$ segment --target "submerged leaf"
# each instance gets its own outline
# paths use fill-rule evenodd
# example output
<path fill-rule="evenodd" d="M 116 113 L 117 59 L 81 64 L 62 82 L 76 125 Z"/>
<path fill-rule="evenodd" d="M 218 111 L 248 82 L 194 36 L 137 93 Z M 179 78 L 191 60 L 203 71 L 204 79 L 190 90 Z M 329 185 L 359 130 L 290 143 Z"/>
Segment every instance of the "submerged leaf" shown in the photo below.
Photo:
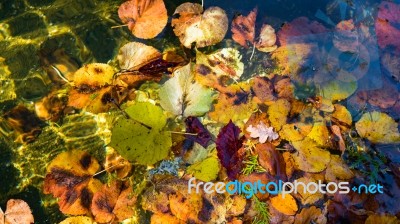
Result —
<path fill-rule="evenodd" d="M 271 26 L 267 24 L 263 24 L 262 28 L 261 29 L 259 40 L 256 44 L 256 48 L 260 51 L 265 52 L 271 52 L 277 49 L 277 45 L 275 44 L 277 39 L 275 32 L 275 29 Z"/>
<path fill-rule="evenodd" d="M 280 131 L 282 127 L 282 126 L 286 124 L 287 117 L 289 114 L 291 108 L 291 104 L 285 99 L 279 99 L 268 108 L 268 112 L 269 119 L 271 123 L 271 126 L 275 128 L 276 131 Z"/>
<path fill-rule="evenodd" d="M 398 128 L 398 124 L 389 115 L 380 112 L 374 111 L 375 112 L 370 112 L 363 114 L 361 118 L 355 125 L 356 129 L 358 133 L 361 137 L 366 138 L 370 141 L 374 143 L 381 143 L 385 144 L 390 143 L 398 143 L 400 140 L 400 134 Z"/>
<path fill-rule="evenodd" d="M 217 145 L 218 157 L 220 159 L 222 166 L 226 168 L 229 179 L 233 179 L 241 172 L 241 163 L 243 159 L 243 154 L 240 150 L 243 143 L 244 137 L 239 137 L 241 131 L 231 120 L 228 124 L 221 129 L 217 137 L 216 144 Z"/>
<path fill-rule="evenodd" d="M 218 158 L 215 154 L 212 154 L 211 156 L 203 160 L 192 165 L 187 168 L 187 173 L 191 174 L 198 179 L 202 181 L 208 182 L 216 179 L 218 175 L 220 168 L 220 164 Z"/>
<path fill-rule="evenodd" d="M 86 152 L 79 150 L 74 150 L 70 151 L 67 151 L 60 154 L 47 166 L 47 173 L 44 182 L 44 194 L 51 194 L 55 197 L 59 198 L 58 202 L 60 209 L 64 214 L 79 215 L 89 214 L 90 204 L 94 193 L 100 188 L 101 184 L 99 180 L 93 178 L 93 176 L 100 167 L 97 161 Z"/>
<path fill-rule="evenodd" d="M 34 218 L 32 214 L 32 212 L 29 206 L 25 201 L 18 199 L 11 199 L 7 201 L 7 205 L 6 210 L 3 214 L 3 212 L 0 207 L 0 224 L 29 224 L 34 223 Z"/>
<path fill-rule="evenodd" d="M 121 4 L 118 10 L 118 15 L 123 23 L 128 24 L 128 28 L 131 30 L 132 34 L 139 38 L 148 39 L 156 37 L 164 28 L 166 26 L 168 19 L 167 11 L 163 0 L 130 0 Z"/>
<path fill-rule="evenodd" d="M 257 15 L 257 8 L 255 8 L 246 16 L 244 16 L 240 15 L 234 18 L 232 22 L 232 26 L 231 30 L 233 34 L 232 35 L 232 39 L 243 47 L 247 48 L 250 46 L 247 44 L 252 44 L 254 43 L 255 33 L 255 23 Z"/>
<path fill-rule="evenodd" d="M 126 44 L 120 48 L 119 53 L 117 57 L 119 64 L 120 68 L 122 69 L 137 70 L 142 66 L 156 59 L 161 58 L 161 54 L 158 50 L 151 46 L 149 46 L 139 42 L 131 42 Z"/>
<path fill-rule="evenodd" d="M 185 66 L 178 69 L 174 72 L 174 77 L 168 80 L 160 89 L 159 93 L 161 106 L 166 110 L 176 116 L 180 115 L 184 117 L 193 116 L 201 116 L 210 110 L 211 104 L 213 100 L 213 91 L 205 87 L 194 81 L 194 78 L 191 69 L 191 63 Z"/>
<path fill-rule="evenodd" d="M 189 49 L 194 42 L 198 48 L 213 45 L 220 42 L 224 38 L 228 28 L 228 19 L 226 14 L 224 10 L 218 7 L 211 7 L 207 9 L 203 12 L 203 9 L 201 5 L 196 3 L 184 3 L 179 6 L 175 9 L 174 15 L 178 15 L 180 17 L 172 19 L 172 26 L 174 30 L 175 35 L 179 37 L 180 42 Z"/>
<path fill-rule="evenodd" d="M 124 158 L 144 165 L 153 164 L 167 157 L 169 153 L 169 150 L 172 144 L 171 139 L 171 134 L 162 130 L 166 123 L 166 118 L 161 108 L 148 102 L 137 102 L 137 103 L 129 107 L 125 110 L 130 118 L 125 118 L 123 117 L 117 120 L 112 130 L 112 135 L 110 145 L 116 149 Z"/>
<path fill-rule="evenodd" d="M 84 216 L 72 216 L 74 217 L 69 217 L 64 220 L 58 224 L 96 224 L 96 223 L 92 218 Z"/>

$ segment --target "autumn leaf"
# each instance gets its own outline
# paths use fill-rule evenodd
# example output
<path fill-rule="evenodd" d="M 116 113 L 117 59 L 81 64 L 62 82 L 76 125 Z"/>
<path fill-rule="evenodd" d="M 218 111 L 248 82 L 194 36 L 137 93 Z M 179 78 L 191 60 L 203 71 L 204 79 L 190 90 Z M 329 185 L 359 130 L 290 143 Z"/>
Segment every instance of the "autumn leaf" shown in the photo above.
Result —
<path fill-rule="evenodd" d="M 354 175 L 354 174 L 348 166 L 342 159 L 340 156 L 336 155 L 331 155 L 331 159 L 329 163 L 325 172 L 325 179 L 328 181 L 335 181 L 348 180 L 355 176 Z"/>
<path fill-rule="evenodd" d="M 314 206 L 312 206 L 308 208 L 303 208 L 300 213 L 296 215 L 294 224 L 313 223 L 326 223 L 327 221 L 327 219 L 320 209 L 319 209 Z"/>
<path fill-rule="evenodd" d="M 90 204 L 94 193 L 100 188 L 101 184 L 99 180 L 93 178 L 93 176 L 100 167 L 97 161 L 86 152 L 79 150 L 70 150 L 72 151 L 67 151 L 60 154 L 54 159 L 50 163 L 47 168 L 47 173 L 44 182 L 44 194 L 50 194 L 59 199 L 58 203 L 60 207 L 60 211 L 65 214 L 76 215 L 82 215 L 89 214 Z"/>
<path fill-rule="evenodd" d="M 96 224 L 96 223 L 92 218 L 84 216 L 71 216 L 73 217 L 69 217 L 59 223 L 60 224 Z"/>
<path fill-rule="evenodd" d="M 211 181 L 216 179 L 220 170 L 220 164 L 217 156 L 216 153 L 212 153 L 210 156 L 203 160 L 192 165 L 187 168 L 187 173 L 191 174 L 198 179 L 207 182 Z"/>
<path fill-rule="evenodd" d="M 271 125 L 276 131 L 280 131 L 282 127 L 282 126 L 286 124 L 287 117 L 289 114 L 291 108 L 291 104 L 285 99 L 278 99 L 277 101 L 268 108 L 268 114 Z"/>
<path fill-rule="evenodd" d="M 240 15 L 234 18 L 232 22 L 232 26 L 231 30 L 233 34 L 232 35 L 232 39 L 239 44 L 244 47 L 247 48 L 254 43 L 255 33 L 255 23 L 257 15 L 257 8 L 255 8 L 246 16 L 244 16 Z"/>
<path fill-rule="evenodd" d="M 303 141 L 292 142 L 293 146 L 298 152 L 298 154 L 294 156 L 294 159 L 297 169 L 302 170 L 306 172 L 316 173 L 325 170 L 330 161 L 330 154 L 327 150 L 320 148 L 316 142 L 311 139 L 307 137 Z"/>
<path fill-rule="evenodd" d="M 104 163 L 104 167 L 107 172 L 111 173 L 115 173 L 117 178 L 122 179 L 128 176 L 129 175 L 132 168 L 132 164 L 127 160 L 125 159 L 120 155 L 113 149 L 110 146 L 107 150 L 106 159 Z"/>
<path fill-rule="evenodd" d="M 143 66 L 148 63 L 159 58 L 161 58 L 161 54 L 158 50 L 151 46 L 149 46 L 139 42 L 129 42 L 121 47 L 118 54 L 117 59 L 119 63 L 120 68 L 126 70 L 137 70 L 142 66 Z"/>
<path fill-rule="evenodd" d="M 311 193 L 307 191 L 302 184 L 299 184 L 297 188 L 296 187 L 297 193 L 296 195 L 293 195 L 300 200 L 302 205 L 313 204 L 324 197 L 323 193 L 322 193 L 318 191 L 314 193 Z M 311 177 L 309 177 L 303 176 L 302 178 L 296 179 L 297 183 L 303 183 L 307 186 L 310 183 L 318 183 L 318 181 Z"/>
<path fill-rule="evenodd" d="M 378 12 L 377 17 L 375 21 L 375 26 L 378 44 L 381 49 L 384 49 L 388 47 L 394 47 L 394 49 L 397 54 L 400 53 L 400 39 L 398 38 L 400 35 L 400 31 L 397 25 L 400 21 L 400 18 L 398 17 L 398 13 L 400 10 L 400 5 L 393 2 L 386 1 L 382 1 L 378 8 Z"/>
<path fill-rule="evenodd" d="M 186 133 L 191 133 L 196 134 L 198 135 L 186 135 L 186 139 L 192 141 L 199 143 L 199 144 L 205 148 L 207 147 L 209 143 L 212 139 L 212 137 L 210 133 L 204 126 L 197 117 L 194 117 L 190 116 L 185 119 L 186 129 Z"/>
<path fill-rule="evenodd" d="M 364 113 L 360 119 L 355 125 L 356 129 L 358 133 L 361 137 L 366 138 L 370 141 L 374 143 L 396 143 L 400 141 L 400 134 L 398 128 L 398 124 L 388 115 L 384 113 L 375 111 L 373 112 Z"/>
<path fill-rule="evenodd" d="M 0 207 L 0 224 L 29 224 L 34 223 L 34 218 L 32 214 L 32 212 L 29 206 L 25 201 L 18 199 L 11 199 L 7 201 L 7 205 L 6 210 L 4 213 Z"/>
<path fill-rule="evenodd" d="M 182 4 L 176 8 L 174 14 L 178 18 L 173 18 L 171 24 L 173 28 L 175 35 L 179 38 L 180 42 L 189 49 L 194 42 L 198 48 L 199 48 L 213 45 L 223 40 L 227 31 L 228 27 L 228 19 L 226 14 L 224 10 L 218 7 L 211 7 L 207 9 L 203 12 L 203 9 L 201 5 L 196 3 L 187 3 Z"/>
<path fill-rule="evenodd" d="M 194 77 L 191 68 L 191 63 L 185 66 L 178 69 L 174 72 L 174 76 L 166 82 L 164 84 L 160 89 L 159 93 L 160 101 L 161 106 L 167 111 L 171 113 L 176 116 L 180 115 L 184 117 L 193 116 L 201 116 L 210 110 L 211 104 L 214 99 L 213 98 L 214 92 L 210 89 L 209 89 L 194 81 Z"/>
<path fill-rule="evenodd" d="M 296 202 L 292 195 L 288 194 L 286 194 L 283 198 L 282 194 L 278 194 L 277 196 L 271 198 L 270 201 L 272 206 L 280 212 L 286 215 L 293 215 L 297 213 L 298 207 Z"/>
<path fill-rule="evenodd" d="M 118 119 L 113 128 L 112 131 L 110 146 L 116 149 L 124 158 L 144 165 L 153 164 L 167 157 L 169 153 L 172 144 L 170 132 L 162 131 L 163 127 L 166 125 L 167 119 L 161 108 L 148 102 L 138 102 L 124 110 L 128 114 L 129 118 L 122 117 Z"/>
<path fill-rule="evenodd" d="M 259 138 L 259 142 L 261 143 L 265 143 L 267 141 L 271 142 L 272 141 L 278 139 L 279 137 L 278 133 L 277 133 L 273 131 L 273 127 L 269 127 L 267 126 L 262 122 L 261 122 L 255 127 L 254 128 L 251 124 L 246 130 L 246 131 L 250 132 L 250 137 L 255 138 Z"/>
<path fill-rule="evenodd" d="M 275 101 L 277 97 L 275 96 L 274 83 L 269 79 L 265 77 L 260 77 L 258 76 L 254 78 L 254 83 L 252 87 L 253 92 L 254 90 L 255 96 L 262 102 L 266 102 L 264 101 L 270 102 Z"/>
<path fill-rule="evenodd" d="M 163 30 L 167 23 L 168 19 L 167 11 L 163 0 L 130 0 L 121 4 L 118 10 L 118 15 L 122 22 L 128 25 L 128 28 L 131 30 L 132 34 L 139 38 L 146 39 L 150 39 L 156 37 Z"/>
<path fill-rule="evenodd" d="M 398 224 L 400 221 L 396 216 L 389 214 L 370 214 L 366 220 L 365 219 L 365 224 L 376 224 L 380 223 L 391 224 Z"/>
<path fill-rule="evenodd" d="M 217 137 L 216 143 L 218 152 L 217 155 L 221 162 L 222 166 L 226 168 L 229 179 L 233 179 L 241 172 L 241 163 L 243 159 L 243 154 L 240 149 L 243 143 L 244 137 L 239 137 L 241 131 L 231 120 L 227 125 L 222 128 L 221 129 Z"/>
<path fill-rule="evenodd" d="M 271 52 L 277 49 L 276 40 L 277 42 L 277 37 L 275 33 L 275 30 L 271 25 L 265 24 L 264 23 L 261 29 L 259 39 L 256 43 L 255 48 L 256 46 L 257 50 L 268 53 L 269 52 Z"/>

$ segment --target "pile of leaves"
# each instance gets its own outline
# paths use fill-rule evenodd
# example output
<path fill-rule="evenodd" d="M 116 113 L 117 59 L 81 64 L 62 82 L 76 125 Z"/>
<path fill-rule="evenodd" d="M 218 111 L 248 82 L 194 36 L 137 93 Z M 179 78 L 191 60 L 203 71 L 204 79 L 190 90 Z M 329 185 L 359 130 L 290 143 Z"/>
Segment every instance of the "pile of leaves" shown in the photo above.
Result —
<path fill-rule="evenodd" d="M 184 50 L 158 49 L 139 42 L 130 42 L 122 46 L 113 63 L 107 64 L 94 63 L 85 65 L 68 77 L 63 77 L 64 84 L 36 103 L 36 115 L 21 106 L 13 110 L 50 122 L 57 122 L 63 117 L 80 110 L 95 114 L 102 114 L 111 119 L 110 138 L 105 140 L 106 158 L 100 156 L 103 166 L 91 155 L 78 149 L 60 153 L 47 167 L 43 192 L 57 198 L 60 212 L 71 216 L 61 223 L 115 223 L 123 221 L 161 223 L 331 223 L 339 222 L 397 223 L 400 206 L 391 206 L 395 197 L 400 197 L 399 183 L 400 179 L 399 162 L 395 162 L 378 152 L 378 146 L 400 144 L 398 122 L 390 114 L 370 109 L 356 116 L 346 105 L 346 100 L 362 93 L 355 93 L 364 68 L 355 69 L 353 75 L 340 69 L 338 61 L 321 62 L 314 55 L 318 45 L 313 39 L 329 30 L 318 22 L 302 17 L 285 24 L 277 33 L 271 25 L 264 23 L 259 31 L 256 27 L 257 7 L 246 16 L 240 15 L 231 20 L 233 46 L 215 49 L 215 45 L 222 46 L 229 26 L 229 20 L 224 10 L 218 7 L 203 8 L 199 3 L 184 3 L 175 9 L 171 25 Z M 380 195 L 369 194 L 309 193 L 300 192 L 284 195 L 256 194 L 249 199 L 242 195 L 189 193 L 188 180 L 194 176 L 199 181 L 210 181 L 291 182 L 335 182 L 346 181 L 353 185 L 372 182 L 383 184 L 386 190 Z M 117 11 L 121 21 L 126 24 L 134 36 L 145 39 L 157 37 L 167 24 L 168 17 L 163 0 L 138 0 L 124 2 Z M 341 20 L 334 29 L 336 39 L 325 37 L 335 51 L 356 53 L 360 48 L 353 40 L 363 25 Z M 268 55 L 267 60 L 277 64 L 276 69 L 253 73 L 243 61 L 251 60 L 255 53 Z M 10 114 L 6 117 L 10 126 L 14 127 L 17 133 L 30 136 L 29 141 L 34 141 L 38 134 L 39 124 L 27 130 L 20 128 L 27 118 Z M 389 95 L 394 95 L 390 104 L 383 97 L 367 98 L 365 102 L 381 108 L 397 108 L 400 99 L 398 90 L 394 89 Z M 393 24 L 398 20 L 386 22 L 381 20 L 400 11 L 389 6 L 395 3 L 382 3 L 383 7 L 379 12 L 377 27 L 387 26 L 398 31 Z M 309 69 L 310 61 L 322 64 L 321 69 L 306 80 L 304 71 Z M 378 34 L 379 46 L 384 48 L 397 43 L 392 37 Z M 366 161 L 368 170 L 361 170 L 359 161 Z M 304 94 L 302 88 L 309 85 L 312 90 Z M 360 60 L 366 59 L 365 51 L 360 50 Z M 149 219 L 139 216 L 140 212 L 148 213 Z M 244 55 L 248 48 L 253 51 L 250 57 Z M 373 182 L 366 176 L 374 174 Z M 327 52 L 322 52 L 318 57 L 325 57 Z M 369 91 L 365 94 L 379 95 Z M 188 50 L 195 54 L 184 54 Z"/>

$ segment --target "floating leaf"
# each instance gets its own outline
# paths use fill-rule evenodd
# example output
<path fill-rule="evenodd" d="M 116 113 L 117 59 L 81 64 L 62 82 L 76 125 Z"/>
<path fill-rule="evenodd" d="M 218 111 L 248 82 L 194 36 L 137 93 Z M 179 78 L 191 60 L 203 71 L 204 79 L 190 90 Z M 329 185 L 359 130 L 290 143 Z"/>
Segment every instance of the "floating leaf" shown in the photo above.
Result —
<path fill-rule="evenodd" d="M 51 194 L 55 197 L 59 198 L 58 204 L 59 204 L 61 212 L 65 214 L 80 215 L 89 214 L 90 204 L 94 193 L 100 188 L 101 184 L 99 180 L 93 178 L 93 176 L 100 167 L 97 161 L 86 152 L 79 150 L 70 150 L 72 151 L 67 151 L 60 154 L 47 166 L 47 173 L 44 182 L 44 194 Z"/>
<path fill-rule="evenodd" d="M 161 131 L 166 123 L 166 118 L 161 108 L 148 102 L 138 102 L 124 110 L 131 118 L 125 118 L 123 117 L 117 120 L 112 130 L 112 134 L 110 146 L 115 148 L 124 158 L 144 165 L 153 164 L 167 157 L 171 146 L 172 145 L 170 132 Z"/>
<path fill-rule="evenodd" d="M 255 95 L 261 102 L 265 102 L 265 101 L 269 102 L 277 100 L 274 92 L 274 86 L 272 81 L 265 77 L 260 77 L 258 76 L 254 78 L 254 83 L 252 87 L 253 92 L 254 90 Z"/>
<path fill-rule="evenodd" d="M 114 73 L 115 73 L 113 68 L 109 65 L 101 63 L 93 63 L 91 64 L 87 64 L 82 67 L 75 72 L 71 80 L 76 88 L 82 88 L 86 87 L 85 90 L 87 91 L 90 90 L 86 88 L 99 88 L 103 87 L 107 85 L 111 85 Z"/>
<path fill-rule="evenodd" d="M 220 164 L 218 159 L 216 155 L 214 154 L 209 157 L 188 167 L 187 169 L 187 173 L 191 174 L 198 179 L 202 181 L 208 182 L 216 179 L 218 175 L 220 168 Z"/>
<path fill-rule="evenodd" d="M 322 84 L 320 88 L 321 88 L 320 92 L 323 97 L 329 99 L 333 101 L 346 99 L 347 98 L 353 94 L 357 89 L 357 81 L 355 77 L 350 74 L 339 74 L 337 78 L 335 79 Z M 347 76 L 348 77 L 343 77 L 343 76 Z"/>
<path fill-rule="evenodd" d="M 227 173 L 230 179 L 234 179 L 241 171 L 241 163 L 243 159 L 243 153 L 239 150 L 242 146 L 244 137 L 238 137 L 241 131 L 231 120 L 227 125 L 222 128 L 221 129 L 217 137 L 216 143 L 217 147 L 216 147 L 218 152 L 217 155 L 221 162 L 222 166 L 227 169 Z"/>
<path fill-rule="evenodd" d="M 69 217 L 64 220 L 58 224 L 96 224 L 96 223 L 92 218 L 84 216 L 75 216 L 73 217 Z"/>
<path fill-rule="evenodd" d="M 174 30 L 175 35 L 179 37 L 180 42 L 189 49 L 194 42 L 198 48 L 199 48 L 216 44 L 223 40 L 227 31 L 228 27 L 228 19 L 226 14 L 224 10 L 218 7 L 211 7 L 207 9 L 203 12 L 203 9 L 201 5 L 196 3 L 184 3 L 179 6 L 175 9 L 174 15 L 178 15 L 178 18 L 173 18 L 171 23 Z"/>
<path fill-rule="evenodd" d="M 271 26 L 267 24 L 263 24 L 263 25 L 261 29 L 259 40 L 255 45 L 258 50 L 264 52 L 271 52 L 277 49 L 277 45 L 275 44 L 277 39 L 277 37 L 275 33 L 275 29 Z"/>
<path fill-rule="evenodd" d="M 213 94 L 214 94 L 212 90 L 204 87 L 195 81 L 191 69 L 191 63 L 185 66 L 178 69 L 174 72 L 174 76 L 166 82 L 164 84 L 160 89 L 159 93 L 161 106 L 166 110 L 176 116 L 180 115 L 184 117 L 193 116 L 201 116 L 210 110 L 211 104 L 213 100 Z"/>
<path fill-rule="evenodd" d="M 298 156 L 294 156 L 295 163 L 297 168 L 306 172 L 316 173 L 325 170 L 330 161 L 330 152 L 317 146 L 319 145 L 310 138 L 305 138 L 304 140 L 296 142 L 292 142 L 293 145 L 298 152 Z"/>
<path fill-rule="evenodd" d="M 292 195 L 288 194 L 287 193 L 284 197 L 280 194 L 276 195 L 278 196 L 273 197 L 270 199 L 271 203 L 272 206 L 280 212 L 286 215 L 293 215 L 297 213 L 298 207 L 296 202 Z"/>
<path fill-rule="evenodd" d="M 378 44 L 380 48 L 384 49 L 388 47 L 394 47 L 396 54 L 400 53 L 400 39 L 398 38 L 400 35 L 400 31 L 398 25 L 400 23 L 400 19 L 398 15 L 400 10 L 400 5 L 393 2 L 386 1 L 382 1 L 378 8 L 378 12 L 377 17 L 375 21 L 375 26 Z"/>
<path fill-rule="evenodd" d="M 139 38 L 150 39 L 155 37 L 163 30 L 167 23 L 168 19 L 167 11 L 163 0 L 130 0 L 121 4 L 118 10 L 119 17 L 123 23 L 128 24 L 128 28 L 131 30 L 132 34 Z"/>
<path fill-rule="evenodd" d="M 255 23 L 257 15 L 257 8 L 255 8 L 246 16 L 244 16 L 240 15 L 234 18 L 232 22 L 232 29 L 231 27 L 232 35 L 232 39 L 243 47 L 247 48 L 250 46 L 247 44 L 253 44 L 255 36 Z"/>
<path fill-rule="evenodd" d="M 6 210 L 3 214 L 3 212 L 0 207 L 0 224 L 29 224 L 34 223 L 34 218 L 32 214 L 32 212 L 29 206 L 25 201 L 18 199 L 11 199 L 7 201 L 7 205 Z"/>
<path fill-rule="evenodd" d="M 376 111 L 372 112 L 364 113 L 360 119 L 355 125 L 356 129 L 358 133 L 361 137 L 366 138 L 370 141 L 374 143 L 381 143 L 385 144 L 390 143 L 398 143 L 400 140 L 400 134 L 398 128 L 398 124 L 389 115 L 379 112 Z"/>
<path fill-rule="evenodd" d="M 209 79 L 214 80 L 209 76 L 224 77 L 229 77 L 236 80 L 240 78 L 244 71 L 244 65 L 241 61 L 241 57 L 240 53 L 237 49 L 231 48 L 224 48 L 216 51 L 210 54 L 204 54 L 197 50 L 196 57 L 196 79 Z M 213 86 L 211 85 L 207 85 L 207 80 L 201 82 L 208 86 Z"/>
<path fill-rule="evenodd" d="M 121 179 L 124 178 L 129 175 L 130 172 L 132 168 L 132 164 L 120 155 L 113 149 L 107 149 L 106 162 L 105 160 L 104 166 L 105 170 L 110 173 L 111 173 L 115 172 L 117 177 Z"/>
<path fill-rule="evenodd" d="M 194 136 L 192 135 L 187 135 L 186 138 L 188 140 L 193 141 L 198 143 L 205 148 L 209 145 L 208 144 L 212 139 L 211 135 L 209 132 L 203 125 L 197 117 L 193 117 L 191 116 L 185 119 L 186 129 L 186 133 L 191 133 L 198 134 Z"/>

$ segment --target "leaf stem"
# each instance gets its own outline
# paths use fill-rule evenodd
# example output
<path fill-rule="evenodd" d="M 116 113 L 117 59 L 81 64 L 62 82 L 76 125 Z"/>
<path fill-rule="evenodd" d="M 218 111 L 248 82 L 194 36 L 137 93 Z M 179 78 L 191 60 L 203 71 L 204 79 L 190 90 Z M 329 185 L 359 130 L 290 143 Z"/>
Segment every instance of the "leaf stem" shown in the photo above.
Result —
<path fill-rule="evenodd" d="M 189 135 L 196 136 L 199 134 L 196 133 L 189 133 L 181 132 L 171 131 L 167 131 L 174 134 L 176 134 Z"/>
<path fill-rule="evenodd" d="M 125 25 L 119 25 L 110 27 L 113 28 L 111 29 L 124 27 L 128 26 L 128 24 L 123 24 Z"/>

